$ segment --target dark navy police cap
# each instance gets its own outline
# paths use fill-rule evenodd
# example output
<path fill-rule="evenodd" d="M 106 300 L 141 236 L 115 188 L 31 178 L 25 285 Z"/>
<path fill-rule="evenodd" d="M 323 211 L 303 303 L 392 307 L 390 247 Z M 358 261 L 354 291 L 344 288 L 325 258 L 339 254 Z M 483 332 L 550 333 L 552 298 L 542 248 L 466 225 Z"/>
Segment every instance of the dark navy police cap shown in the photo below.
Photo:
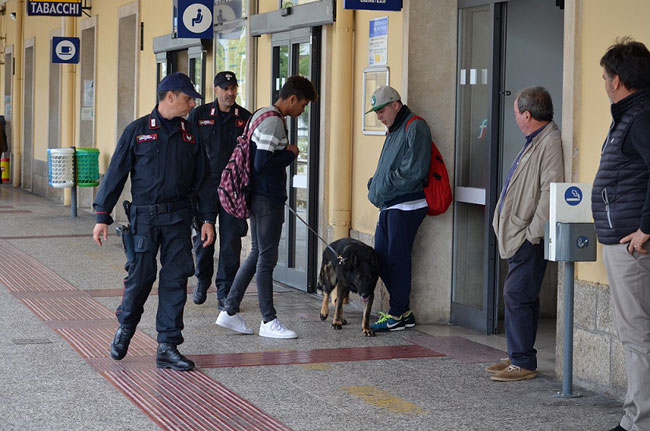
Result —
<path fill-rule="evenodd" d="M 196 91 L 190 78 L 186 74 L 179 72 L 175 72 L 164 77 L 162 81 L 158 85 L 158 91 L 180 91 L 193 98 L 203 99 L 204 97 Z"/>
<path fill-rule="evenodd" d="M 215 87 L 218 86 L 224 89 L 231 85 L 238 85 L 237 79 L 235 73 L 228 71 L 223 71 L 218 73 L 215 77 L 214 82 Z"/>

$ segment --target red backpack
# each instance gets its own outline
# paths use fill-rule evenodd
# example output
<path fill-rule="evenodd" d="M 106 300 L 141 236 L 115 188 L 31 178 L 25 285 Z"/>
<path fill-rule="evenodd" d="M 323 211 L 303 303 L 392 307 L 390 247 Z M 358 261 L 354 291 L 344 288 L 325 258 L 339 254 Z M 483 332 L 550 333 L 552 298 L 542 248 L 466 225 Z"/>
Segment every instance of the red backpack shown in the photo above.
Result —
<path fill-rule="evenodd" d="M 274 116 L 282 117 L 279 113 L 274 110 L 269 110 L 256 118 L 252 125 L 250 123 L 252 116 L 247 122 L 242 135 L 237 137 L 237 141 L 230 158 L 222 173 L 218 190 L 219 199 L 222 206 L 226 212 L 235 217 L 241 219 L 247 219 L 250 215 L 250 199 L 252 191 L 251 174 L 251 138 L 254 131 L 262 121 L 269 117 Z"/>
<path fill-rule="evenodd" d="M 431 147 L 431 158 L 429 170 L 427 177 L 427 183 L 424 189 L 425 196 L 428 206 L 427 214 L 433 216 L 445 213 L 452 201 L 452 193 L 450 185 L 448 173 L 441 155 L 434 142 L 432 140 Z M 410 123 L 414 120 L 420 119 L 424 121 L 420 116 L 413 116 L 407 122 L 405 128 L 405 133 L 408 128 Z"/>

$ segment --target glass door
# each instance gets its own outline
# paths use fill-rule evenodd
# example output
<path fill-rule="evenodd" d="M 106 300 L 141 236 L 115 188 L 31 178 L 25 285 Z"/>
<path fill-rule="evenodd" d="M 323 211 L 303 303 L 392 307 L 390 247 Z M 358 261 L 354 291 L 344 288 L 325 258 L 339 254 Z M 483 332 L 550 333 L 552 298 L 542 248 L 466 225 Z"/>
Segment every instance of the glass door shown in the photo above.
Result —
<path fill-rule="evenodd" d="M 453 323 L 490 333 L 496 330 L 497 297 L 496 292 L 496 249 L 495 238 L 490 226 L 497 195 L 497 183 L 499 128 L 491 126 L 499 123 L 500 110 L 499 95 L 501 71 L 502 3 L 495 3 L 463 8 L 461 2 L 458 27 L 459 32 L 456 131 L 456 146 L 454 228 L 451 319 Z"/>
<path fill-rule="evenodd" d="M 287 205 L 279 251 L 278 264 L 274 273 L 274 278 L 283 283 L 302 290 L 311 291 L 315 290 L 315 249 L 314 236 L 309 231 L 305 223 L 316 229 L 316 197 L 318 174 L 317 170 L 318 140 L 319 135 L 318 120 L 318 102 L 308 105 L 302 115 L 296 118 L 287 117 L 287 129 L 289 141 L 298 145 L 300 152 L 295 162 L 287 168 Z M 273 45 L 272 101 L 277 100 L 281 89 L 288 77 L 296 74 L 306 77 L 317 85 L 319 70 L 318 58 L 313 51 L 317 40 L 310 32 L 299 34 L 295 31 L 287 34 L 285 38 L 276 35 Z"/>

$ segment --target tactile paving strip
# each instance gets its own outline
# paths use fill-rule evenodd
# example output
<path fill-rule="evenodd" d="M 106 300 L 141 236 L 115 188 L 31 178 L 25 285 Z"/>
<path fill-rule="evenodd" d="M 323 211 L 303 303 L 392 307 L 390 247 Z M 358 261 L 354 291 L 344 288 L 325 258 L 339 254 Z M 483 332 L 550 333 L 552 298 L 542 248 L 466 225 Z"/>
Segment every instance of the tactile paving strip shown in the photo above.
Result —
<path fill-rule="evenodd" d="M 29 255 L 12 246 L 6 241 L 0 240 L 0 259 L 4 264 L 0 276 L 0 282 L 13 294 L 49 326 L 53 329 L 110 382 L 164 430 L 271 430 L 275 431 L 290 430 L 287 426 L 267 414 L 200 371 L 182 372 L 155 369 L 154 358 L 157 342 L 138 330 L 134 336 L 129 353 L 130 361 L 124 360 L 119 363 L 110 359 L 108 347 L 118 325 L 111 312 L 87 294 L 80 291 Z M 146 367 L 138 366 L 144 362 L 132 359 L 146 359 Z"/>

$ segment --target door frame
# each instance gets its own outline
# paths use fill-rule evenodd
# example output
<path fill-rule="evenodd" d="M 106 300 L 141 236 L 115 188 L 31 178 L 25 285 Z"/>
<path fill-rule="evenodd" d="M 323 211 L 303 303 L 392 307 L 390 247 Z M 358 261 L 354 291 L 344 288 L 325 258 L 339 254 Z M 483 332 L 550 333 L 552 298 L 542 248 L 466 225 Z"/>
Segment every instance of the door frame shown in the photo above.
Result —
<path fill-rule="evenodd" d="M 289 46 L 289 76 L 297 72 L 294 68 L 297 55 L 292 46 L 304 43 L 309 43 L 311 47 L 310 78 L 318 95 L 320 90 L 321 62 L 321 27 L 307 27 L 284 32 L 273 33 L 271 38 L 272 62 L 270 93 L 272 103 L 277 99 L 279 90 L 275 89 L 276 66 L 273 51 L 277 46 Z M 318 100 L 310 104 L 309 122 L 309 142 L 307 202 L 307 222 L 314 231 L 318 231 L 318 209 L 320 134 L 320 104 Z M 317 262 L 317 238 L 307 229 L 307 240 L 306 279 L 290 266 L 276 266 L 274 273 L 274 279 L 284 284 L 312 293 L 316 292 Z M 285 209 L 289 238 L 288 249 L 289 261 L 291 265 L 291 258 L 295 253 L 295 232 L 297 223 L 303 223 Z M 292 178 L 295 171 L 295 163 L 289 167 L 288 180 L 288 201 L 292 203 L 295 196 L 295 190 L 292 186 Z M 297 142 L 297 128 L 289 126 L 289 142 Z M 288 123 L 292 125 L 297 120 L 290 118 Z"/>
<path fill-rule="evenodd" d="M 488 127 L 488 134 L 490 139 L 488 155 L 489 174 L 484 203 L 485 211 L 484 225 L 486 226 L 484 237 L 485 251 L 483 261 L 483 290 L 482 294 L 483 306 L 481 310 L 462 304 L 453 302 L 453 290 L 456 279 L 452 274 L 452 295 L 450 319 L 452 323 L 489 334 L 498 333 L 498 287 L 499 271 L 498 264 L 499 260 L 496 237 L 491 228 L 491 222 L 498 198 L 500 129 L 503 100 L 501 93 L 503 86 L 503 76 L 505 41 L 505 18 L 506 2 L 491 0 L 459 0 L 458 9 L 480 6 L 489 5 L 492 23 L 490 32 L 491 36 L 489 62 L 488 66 L 490 79 L 488 83 L 488 125 L 497 125 L 497 127 Z M 470 200 L 466 201 L 461 200 L 464 195 L 475 195 L 473 188 L 457 186 L 455 201 L 461 203 L 477 203 Z M 458 23 L 458 54 L 460 54 L 460 13 Z M 458 106 L 455 120 L 458 122 Z M 457 70 L 462 68 L 459 62 Z M 451 271 L 456 271 L 453 265 Z"/>

